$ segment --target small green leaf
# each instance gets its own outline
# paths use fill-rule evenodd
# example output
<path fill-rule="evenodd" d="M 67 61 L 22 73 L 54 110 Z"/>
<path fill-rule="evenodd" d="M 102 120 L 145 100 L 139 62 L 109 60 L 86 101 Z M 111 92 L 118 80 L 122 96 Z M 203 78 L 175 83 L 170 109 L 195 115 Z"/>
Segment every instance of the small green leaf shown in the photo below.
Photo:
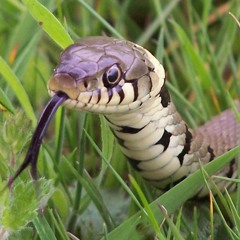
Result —
<path fill-rule="evenodd" d="M 8 158 L 9 159 L 13 158 L 17 158 L 17 161 L 21 161 L 20 156 L 19 156 L 23 151 L 24 148 L 29 141 L 31 132 L 30 121 L 26 116 L 26 114 L 22 111 L 17 111 L 14 115 L 7 113 L 3 115 L 6 117 L 3 122 L 0 122 L 0 143 L 1 155 L 5 158 L 4 162 L 6 162 Z"/>
<path fill-rule="evenodd" d="M 4 229 L 18 230 L 37 217 L 37 211 L 40 205 L 45 205 L 48 200 L 52 194 L 54 189 L 52 181 L 43 179 L 39 179 L 36 186 L 33 181 L 26 182 L 28 183 L 22 182 L 18 183 L 9 193 L 10 197 L 6 198 L 5 200 L 1 218 L 1 224 Z"/>
<path fill-rule="evenodd" d="M 23 228 L 18 231 L 12 233 L 7 239 L 8 240 L 12 240 L 27 239 L 32 239 L 33 233 L 34 232 L 32 228 L 30 227 L 25 227 Z"/>
<path fill-rule="evenodd" d="M 24 226 L 35 217 L 37 216 L 37 208 L 38 208 L 36 199 L 36 195 L 32 182 L 28 182 L 27 184 L 21 183 L 18 184 L 13 190 L 13 198 L 10 198 L 5 201 L 5 207 L 3 211 L 2 222 L 2 226 L 3 224 L 4 228 L 8 228 L 14 230 L 18 230 L 19 228 Z"/>

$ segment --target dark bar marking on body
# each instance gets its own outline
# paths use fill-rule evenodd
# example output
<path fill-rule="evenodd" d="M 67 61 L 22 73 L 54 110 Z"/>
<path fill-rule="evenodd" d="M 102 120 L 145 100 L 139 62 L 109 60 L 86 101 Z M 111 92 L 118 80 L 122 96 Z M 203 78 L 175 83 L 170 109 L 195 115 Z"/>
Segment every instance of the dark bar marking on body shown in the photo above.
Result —
<path fill-rule="evenodd" d="M 139 92 L 138 94 L 138 82 L 136 79 L 132 84 L 132 85 L 134 92 L 134 97 L 133 102 L 137 100 Z"/>
<path fill-rule="evenodd" d="M 124 91 L 123 91 L 121 86 L 117 85 L 115 88 L 117 93 L 118 93 L 119 97 L 120 97 L 120 101 L 119 104 L 122 102 L 125 96 Z"/>
<path fill-rule="evenodd" d="M 229 170 L 226 175 L 228 178 L 232 178 L 233 175 L 235 171 L 234 172 L 235 168 L 234 170 L 234 165 L 236 161 L 235 157 L 233 160 L 232 159 L 229 165 Z"/>
<path fill-rule="evenodd" d="M 209 146 L 208 145 L 208 149 L 207 147 L 209 154 L 210 152 L 210 156 L 209 163 L 211 161 L 216 157 L 214 153 L 212 148 Z"/>
<path fill-rule="evenodd" d="M 127 157 L 127 159 L 133 168 L 138 171 L 142 171 L 142 169 L 138 167 L 138 166 L 141 161 L 131 158 Z"/>
<path fill-rule="evenodd" d="M 162 151 L 164 151 L 168 148 L 170 141 L 170 137 L 171 139 L 172 134 L 165 129 L 163 134 L 159 141 L 155 143 L 155 145 L 160 144 L 164 146 L 164 150 Z"/>
<path fill-rule="evenodd" d="M 107 103 L 109 103 L 111 100 L 113 96 L 113 92 L 112 88 L 109 88 L 107 89 L 108 93 L 109 99 Z"/>
<path fill-rule="evenodd" d="M 168 107 L 168 106 L 171 101 L 169 93 L 167 88 L 165 84 L 164 84 L 161 89 L 160 94 L 159 94 L 161 98 L 161 104 L 162 104 L 164 108 Z"/>
<path fill-rule="evenodd" d="M 184 157 L 187 153 L 188 155 L 188 153 L 190 149 L 192 137 L 192 135 L 187 126 L 186 125 L 186 130 L 187 128 L 185 135 L 186 135 L 185 139 L 185 143 L 184 147 L 182 151 L 178 156 L 181 166 L 183 163 Z"/>
<path fill-rule="evenodd" d="M 96 104 L 97 102 L 98 104 L 101 99 L 101 90 L 99 89 L 97 89 L 97 94 L 98 98 Z"/>
<path fill-rule="evenodd" d="M 145 126 L 141 128 L 136 128 L 125 126 L 121 126 L 122 129 L 118 132 L 133 134 L 135 134 L 141 131 Z"/>

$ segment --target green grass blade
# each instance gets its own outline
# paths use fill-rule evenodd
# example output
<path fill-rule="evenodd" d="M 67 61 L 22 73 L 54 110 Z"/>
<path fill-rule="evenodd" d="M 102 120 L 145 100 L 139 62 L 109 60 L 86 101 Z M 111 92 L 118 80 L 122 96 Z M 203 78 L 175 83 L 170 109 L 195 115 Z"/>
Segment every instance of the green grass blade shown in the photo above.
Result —
<path fill-rule="evenodd" d="M 185 60 L 186 66 L 192 77 L 191 78 L 191 83 L 200 104 L 201 103 L 203 107 L 203 108 L 207 114 L 207 116 L 211 116 L 210 110 L 209 108 L 209 104 L 207 101 L 205 96 L 210 94 L 209 91 L 210 86 L 211 88 L 212 82 L 211 77 L 208 71 L 205 67 L 203 59 L 200 56 L 198 52 L 197 52 L 184 31 L 176 22 L 172 21 L 174 27 L 178 37 L 180 41 L 183 46 L 184 51 L 183 52 L 183 56 Z M 200 82 L 196 81 L 196 76 L 199 81 Z"/>
<path fill-rule="evenodd" d="M 88 133 L 84 130 L 87 137 L 90 141 L 93 146 L 97 152 L 105 162 L 108 166 L 111 171 L 112 171 L 114 175 L 121 184 L 122 186 L 128 193 L 139 208 L 140 209 L 146 214 L 146 211 L 144 210 L 139 202 L 136 197 L 131 190 L 119 175 L 116 171 L 107 160 L 91 137 Z"/>
<path fill-rule="evenodd" d="M 2 107 L 4 107 L 9 111 L 12 113 L 16 112 L 15 111 L 15 109 L 11 102 L 2 89 L 0 87 L 0 104 L 4 106 Z"/>
<path fill-rule="evenodd" d="M 73 41 L 63 26 L 51 12 L 36 0 L 26 0 L 22 1 L 24 2 L 32 16 L 33 16 L 38 23 L 39 25 L 60 47 L 64 49 L 65 48 L 73 43 Z"/>
<path fill-rule="evenodd" d="M 147 201 L 146 196 L 145 198 L 144 194 L 134 178 L 130 175 L 129 176 L 130 182 L 131 182 L 133 186 L 136 190 L 143 205 L 143 206 L 145 209 L 150 222 L 157 235 L 159 239 L 164 239 L 164 237 L 161 231 L 160 230 L 159 225 L 153 213 L 151 208 L 150 207 L 148 202 Z"/>
<path fill-rule="evenodd" d="M 99 211 L 99 212 L 103 218 L 109 229 L 113 229 L 114 224 L 111 215 L 108 210 L 102 198 L 101 194 L 93 181 L 90 177 L 87 172 L 84 172 L 84 177 L 81 176 L 76 169 L 74 169 L 72 165 L 67 161 L 66 162 L 70 169 L 77 179 L 82 185 Z"/>
<path fill-rule="evenodd" d="M 207 0 L 203 6 L 202 16 L 201 20 L 202 18 L 202 25 L 204 29 L 204 32 L 207 32 L 208 22 L 208 17 L 210 14 L 210 13 L 212 6 L 212 0 L 208 0 L 208 2 Z"/>
<path fill-rule="evenodd" d="M 40 215 L 38 215 L 38 217 L 33 220 L 33 223 L 36 229 L 41 240 L 47 240 L 45 239 L 52 240 L 57 240 L 56 236 L 55 238 L 55 233 L 53 231 L 51 227 L 47 221 L 44 216 Z"/>
<path fill-rule="evenodd" d="M 3 76 L 9 85 L 10 85 L 18 99 L 30 120 L 32 121 L 32 126 L 35 126 L 37 122 L 37 121 L 33 108 L 31 104 L 28 96 L 25 90 L 15 74 L 1 56 L 0 59 L 0 72 Z"/>
<path fill-rule="evenodd" d="M 230 16 L 231 15 L 226 15 L 223 19 L 222 26 L 217 36 L 216 37 L 217 42 L 216 49 L 216 55 L 219 68 L 222 72 L 228 60 L 228 56 L 234 40 L 235 40 L 237 30 L 239 30 L 237 25 Z M 240 15 L 240 1 L 231 1 L 230 6 L 231 11 L 238 19 Z"/>
<path fill-rule="evenodd" d="M 234 239 L 233 236 L 237 236 L 228 224 L 228 222 L 225 218 L 227 217 L 222 212 L 220 207 L 217 202 L 215 196 L 212 194 L 214 193 L 217 195 L 220 201 L 231 221 L 232 223 L 234 218 L 231 214 L 230 209 L 225 198 L 223 194 L 219 189 L 216 183 L 210 178 L 208 173 L 205 170 L 201 164 L 201 170 L 204 178 L 205 184 L 205 185 L 208 189 L 211 195 L 211 200 L 213 203 L 215 207 L 218 212 L 221 219 L 230 237 L 231 235 L 232 239 Z M 213 226 L 212 227 L 213 229 Z"/>
<path fill-rule="evenodd" d="M 144 33 L 142 34 L 136 42 L 136 43 L 140 45 L 144 45 L 151 37 L 160 26 L 160 25 L 164 23 L 164 22 L 172 11 L 176 7 L 180 0 L 172 0 L 174 1 L 169 1 L 169 2 L 166 8 L 161 12 L 158 15 L 155 19 L 148 27 Z"/>
<path fill-rule="evenodd" d="M 60 107 L 56 113 L 55 122 L 55 133 L 56 131 L 55 138 L 55 149 L 56 149 L 54 158 L 56 163 L 59 164 L 61 156 L 62 149 L 62 145 L 64 140 L 65 120 L 65 109 Z"/>
<path fill-rule="evenodd" d="M 108 162 L 111 160 L 113 154 L 114 144 L 114 139 L 113 135 L 110 130 L 110 129 L 105 120 L 103 116 L 100 116 L 101 126 L 102 149 L 102 153 L 105 157 Z M 108 166 L 105 162 L 106 161 L 102 161 L 101 166 L 101 170 L 98 177 L 98 184 L 100 185 L 103 180 L 105 174 Z"/>
<path fill-rule="evenodd" d="M 237 233 L 240 237 L 240 217 L 238 213 L 237 209 L 232 199 L 227 190 L 225 191 L 226 195 L 226 199 L 227 201 L 232 214 L 230 215 L 233 217 L 235 226 L 236 226 L 236 230 L 238 231 Z"/>
<path fill-rule="evenodd" d="M 60 235 L 62 240 L 67 240 L 70 238 L 67 235 L 67 233 L 64 225 L 63 224 L 59 215 L 56 210 L 54 213 L 52 209 L 48 209 L 48 212 L 51 217 L 52 221 L 53 222 L 55 226 L 58 231 L 59 235 Z"/>
<path fill-rule="evenodd" d="M 204 120 L 204 119 L 203 115 L 199 112 L 199 110 L 194 107 L 192 103 L 187 100 L 182 93 L 178 90 L 169 82 L 166 83 L 168 87 L 172 94 L 174 94 L 178 100 L 179 101 L 181 102 L 184 107 L 185 105 L 187 109 L 192 112 L 193 115 L 194 113 L 194 116 L 198 116 L 200 119 Z"/>
<path fill-rule="evenodd" d="M 175 239 L 181 240 L 185 240 L 184 239 L 181 235 L 179 230 L 175 224 L 173 222 L 168 215 L 167 211 L 166 210 L 163 206 L 160 205 L 159 208 L 161 209 L 166 221 L 168 224 L 172 232 L 172 236 L 173 235 Z"/>
<path fill-rule="evenodd" d="M 163 27 L 159 33 L 159 35 L 157 45 L 155 56 L 160 62 L 163 62 L 164 46 L 164 32 Z"/>
<path fill-rule="evenodd" d="M 113 229 L 115 224 L 114 223 L 113 219 L 108 209 L 106 204 L 103 199 L 98 187 L 95 184 L 92 179 L 85 170 L 84 174 L 84 178 L 82 178 L 81 182 L 83 186 L 88 193 L 90 197 L 94 202 L 96 207 L 98 208 L 99 212 L 105 221 L 106 224 L 109 230 Z M 79 181 L 81 177 L 81 176 L 79 175 L 80 176 Z"/>
<path fill-rule="evenodd" d="M 14 48 L 15 48 L 20 52 L 28 45 L 30 40 L 32 41 L 32 39 L 37 33 L 40 29 L 38 28 L 37 27 L 35 22 L 32 17 L 26 9 L 26 7 L 21 3 L 24 10 L 21 14 L 21 21 L 18 21 L 17 23 L 12 30 L 11 29 L 12 33 L 10 36 L 6 45 L 6 50 L 4 55 L 3 53 L 3 55 L 5 59 L 9 59 Z"/>
<path fill-rule="evenodd" d="M 28 62 L 32 55 L 32 52 L 34 52 L 36 48 L 36 46 L 39 42 L 40 36 L 40 31 L 39 31 L 35 33 L 35 34 L 31 39 L 25 46 L 26 46 L 20 54 L 16 59 L 14 62 L 14 64 L 13 69 L 17 76 L 18 76 L 22 75 L 25 69 Z"/>
<path fill-rule="evenodd" d="M 155 215 L 155 218 L 159 221 L 157 222 L 162 222 L 164 216 L 159 213 L 159 204 L 165 207 L 169 215 L 177 209 L 186 201 L 197 193 L 202 185 L 204 184 L 204 179 L 201 170 L 198 170 L 187 178 L 154 201 L 150 205 L 151 208 Z M 204 167 L 207 172 L 210 176 L 222 168 L 234 158 L 240 151 L 240 146 L 231 150 L 225 154 L 217 158 Z M 132 228 L 136 228 L 135 221 L 136 223 L 137 218 L 141 217 L 141 221 L 144 221 L 145 217 L 141 212 L 138 212 L 115 229 L 109 233 L 109 239 L 116 239 L 117 236 L 121 235 L 123 240 L 129 234 L 124 230 L 129 224 Z"/>
<path fill-rule="evenodd" d="M 80 0 L 78 0 L 79 3 L 92 14 L 95 18 L 99 20 L 103 25 L 104 26 L 115 36 L 121 39 L 125 38 L 113 27 L 103 18 L 88 4 L 87 5 L 86 1 Z"/>

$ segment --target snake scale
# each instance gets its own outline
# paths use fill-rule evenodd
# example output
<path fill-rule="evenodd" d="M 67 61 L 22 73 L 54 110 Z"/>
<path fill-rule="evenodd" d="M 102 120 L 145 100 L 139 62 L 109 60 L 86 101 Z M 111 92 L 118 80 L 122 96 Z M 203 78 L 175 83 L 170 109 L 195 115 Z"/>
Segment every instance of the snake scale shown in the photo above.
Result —
<path fill-rule="evenodd" d="M 48 90 L 51 96 L 56 96 L 59 92 L 64 93 L 67 99 L 64 103 L 67 107 L 104 115 L 110 127 L 120 146 L 121 150 L 133 167 L 145 179 L 153 185 L 161 189 L 166 189 L 182 180 L 199 168 L 199 161 L 205 164 L 237 145 L 240 135 L 238 124 L 231 110 L 226 110 L 202 126 L 195 130 L 190 129 L 177 111 L 172 101 L 165 83 L 165 72 L 163 67 L 151 53 L 142 47 L 129 41 L 106 37 L 88 37 L 81 39 L 64 50 L 60 57 L 59 63 L 48 83 Z M 235 159 L 217 174 L 231 178 L 236 177 L 236 161 Z M 219 180 L 218 184 L 220 188 L 227 187 L 227 183 Z M 202 196 L 206 195 L 206 190 L 202 189 L 197 196 Z"/>

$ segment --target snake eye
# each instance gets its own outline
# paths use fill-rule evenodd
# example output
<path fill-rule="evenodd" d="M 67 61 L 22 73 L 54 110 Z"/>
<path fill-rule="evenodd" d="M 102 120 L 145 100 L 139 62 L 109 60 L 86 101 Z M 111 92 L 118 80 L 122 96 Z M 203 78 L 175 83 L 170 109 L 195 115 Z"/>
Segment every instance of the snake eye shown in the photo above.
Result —
<path fill-rule="evenodd" d="M 121 78 L 121 72 L 120 68 L 116 65 L 114 65 L 106 71 L 103 75 L 103 82 L 105 87 L 108 87 L 116 85 L 116 83 L 118 83 Z"/>

